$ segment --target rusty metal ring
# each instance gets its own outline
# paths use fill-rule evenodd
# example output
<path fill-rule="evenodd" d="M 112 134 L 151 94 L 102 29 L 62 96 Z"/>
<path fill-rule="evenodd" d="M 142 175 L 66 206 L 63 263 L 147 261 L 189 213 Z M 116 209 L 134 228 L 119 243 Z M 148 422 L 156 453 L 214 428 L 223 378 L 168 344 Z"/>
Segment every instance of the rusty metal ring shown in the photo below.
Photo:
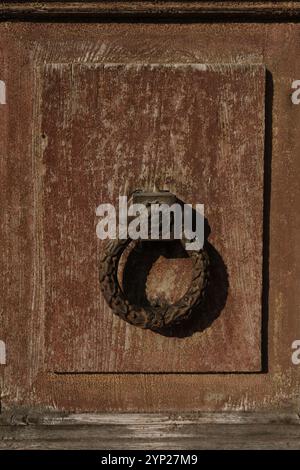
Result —
<path fill-rule="evenodd" d="M 208 283 L 209 271 L 209 258 L 205 249 L 198 251 L 187 251 L 188 256 L 193 260 L 193 267 L 192 280 L 187 292 L 180 300 L 173 304 L 161 307 L 151 306 L 143 307 L 135 305 L 131 305 L 121 289 L 118 280 L 118 264 L 123 252 L 132 240 L 128 238 L 123 240 L 109 240 L 106 244 L 100 263 L 100 282 L 101 290 L 107 303 L 114 313 L 127 322 L 136 326 L 157 331 L 177 325 L 190 317 L 193 308 L 201 304 L 204 297 Z"/>

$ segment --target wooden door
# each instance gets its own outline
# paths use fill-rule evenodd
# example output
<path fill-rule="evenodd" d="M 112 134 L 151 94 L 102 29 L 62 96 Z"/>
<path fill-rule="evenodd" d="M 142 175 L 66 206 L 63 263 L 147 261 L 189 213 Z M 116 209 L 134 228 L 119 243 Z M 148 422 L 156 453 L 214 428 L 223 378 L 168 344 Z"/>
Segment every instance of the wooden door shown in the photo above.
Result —
<path fill-rule="evenodd" d="M 0 78 L 6 87 L 0 107 L 2 213 L 1 218 L 2 239 L 1 340 L 6 350 L 5 364 L 0 365 L 3 410 L 23 408 L 86 412 L 146 412 L 295 410 L 298 402 L 299 370 L 292 360 L 292 345 L 299 331 L 298 246 L 299 216 L 298 107 L 291 102 L 292 82 L 300 75 L 297 47 L 299 40 L 299 23 L 245 22 L 216 22 L 208 16 L 194 22 L 117 22 L 101 17 L 109 12 L 98 6 L 102 12 L 96 22 L 84 22 L 80 16 L 72 22 L 26 22 L 1 23 Z M 207 243 L 211 264 L 211 282 L 205 304 L 188 324 L 166 334 L 136 328 L 113 314 L 101 295 L 98 275 L 103 243 L 96 238 L 96 207 L 102 202 L 117 203 L 118 195 L 128 195 L 135 189 L 151 190 L 154 186 L 174 192 L 183 202 L 204 204 L 208 224 Z M 128 296 L 139 300 L 144 294 L 154 301 L 162 297 L 172 303 L 184 294 L 190 281 L 191 265 L 175 244 L 168 252 L 163 244 L 149 244 L 132 254 L 123 271 L 122 285 Z M 199 6 L 198 15 L 206 13 Z"/>

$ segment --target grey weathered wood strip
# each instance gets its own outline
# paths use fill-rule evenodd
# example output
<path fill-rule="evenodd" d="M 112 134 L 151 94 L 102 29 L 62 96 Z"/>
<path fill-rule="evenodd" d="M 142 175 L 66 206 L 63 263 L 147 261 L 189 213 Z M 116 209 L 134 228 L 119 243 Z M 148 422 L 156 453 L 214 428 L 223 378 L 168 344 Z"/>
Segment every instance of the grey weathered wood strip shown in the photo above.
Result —
<path fill-rule="evenodd" d="M 196 419 L 183 421 L 162 416 L 160 421 L 158 414 L 154 418 L 150 415 L 136 415 L 135 419 L 131 414 L 127 419 L 125 415 L 98 416 L 98 423 L 87 425 L 87 420 L 83 420 L 84 424 L 77 424 L 65 425 L 62 418 L 60 424 L 50 425 L 0 425 L 0 449 L 124 449 L 183 449 L 187 450 L 206 449 L 300 449 L 300 427 L 296 417 L 293 424 L 285 424 L 281 422 L 269 423 L 246 422 L 242 424 L 219 424 L 213 423 L 207 424 Z"/>
<path fill-rule="evenodd" d="M 0 426 L 16 426 L 25 425 L 48 426 L 82 426 L 86 425 L 95 426 L 111 425 L 124 426 L 128 426 L 137 429 L 141 426 L 160 426 L 163 428 L 170 426 L 196 426 L 208 424 L 227 425 L 248 425 L 252 424 L 261 425 L 292 425 L 290 424 L 300 425 L 300 421 L 299 414 L 295 412 L 288 413 L 283 411 L 269 412 L 224 412 L 176 413 L 165 414 L 159 413 L 83 413 L 51 412 L 43 411 L 35 408 L 29 409 L 16 408 L 16 409 L 3 411 L 0 415 Z"/>

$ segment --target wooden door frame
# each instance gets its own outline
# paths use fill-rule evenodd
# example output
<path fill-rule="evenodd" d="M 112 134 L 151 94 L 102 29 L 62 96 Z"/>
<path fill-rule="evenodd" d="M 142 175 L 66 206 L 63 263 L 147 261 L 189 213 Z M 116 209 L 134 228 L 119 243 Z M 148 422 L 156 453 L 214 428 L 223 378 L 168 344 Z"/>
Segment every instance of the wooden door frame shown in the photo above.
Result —
<path fill-rule="evenodd" d="M 201 449 L 214 448 L 218 449 L 275 448 L 300 448 L 300 423 L 299 414 L 286 412 L 258 413 L 232 412 L 226 413 L 158 414 L 142 413 L 100 414 L 40 413 L 36 410 L 18 409 L 12 413 L 3 411 L 0 415 L 0 449 L 25 448 L 64 449 L 68 448 L 127 449 Z M 229 1 L 223 2 L 213 1 L 207 2 L 185 1 L 96 1 L 60 2 L 52 1 L 32 2 L 22 1 L 20 2 L 2 2 L 0 6 L 0 21 L 64 22 L 65 21 L 144 22 L 218 22 L 298 22 L 300 18 L 300 1 L 289 2 L 283 1 L 253 2 L 243 1 L 237 2 Z"/>
<path fill-rule="evenodd" d="M 227 1 L 221 2 L 217 0 L 213 1 L 185 1 L 179 0 L 151 1 L 139 0 L 85 1 L 25 1 L 1 2 L 0 9 L 0 20 L 6 20 L 46 21 L 53 20 L 59 21 L 72 20 L 84 20 L 97 21 L 101 20 L 112 21 L 167 21 L 215 21 L 219 20 L 226 21 L 297 21 L 300 16 L 300 2 L 274 1 Z"/>

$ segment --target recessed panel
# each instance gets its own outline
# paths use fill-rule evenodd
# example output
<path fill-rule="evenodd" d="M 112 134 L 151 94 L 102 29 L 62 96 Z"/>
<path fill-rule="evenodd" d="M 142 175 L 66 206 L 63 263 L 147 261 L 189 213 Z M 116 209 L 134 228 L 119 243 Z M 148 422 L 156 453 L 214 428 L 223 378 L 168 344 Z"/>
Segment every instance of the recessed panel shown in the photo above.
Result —
<path fill-rule="evenodd" d="M 261 329 L 264 127 L 265 69 L 261 65 L 149 64 L 51 64 L 38 68 L 36 93 L 35 152 L 41 196 L 38 219 L 42 277 L 45 285 L 44 307 L 46 318 L 45 334 L 48 370 L 61 372 L 233 372 L 261 370 Z M 151 190 L 155 188 L 168 189 L 185 203 L 204 203 L 207 224 L 208 250 L 211 262 L 211 279 L 205 303 L 187 324 L 166 334 L 143 330 L 126 323 L 112 313 L 101 295 L 98 274 L 103 243 L 96 236 L 96 207 L 101 203 L 113 203 L 118 208 L 118 195 L 127 195 L 136 189 Z M 150 302 L 160 297 L 172 302 L 185 293 L 191 276 L 191 265 L 178 246 L 169 247 L 147 244 L 142 249 L 130 254 L 121 275 L 124 290 L 133 298 L 146 296 Z"/>

